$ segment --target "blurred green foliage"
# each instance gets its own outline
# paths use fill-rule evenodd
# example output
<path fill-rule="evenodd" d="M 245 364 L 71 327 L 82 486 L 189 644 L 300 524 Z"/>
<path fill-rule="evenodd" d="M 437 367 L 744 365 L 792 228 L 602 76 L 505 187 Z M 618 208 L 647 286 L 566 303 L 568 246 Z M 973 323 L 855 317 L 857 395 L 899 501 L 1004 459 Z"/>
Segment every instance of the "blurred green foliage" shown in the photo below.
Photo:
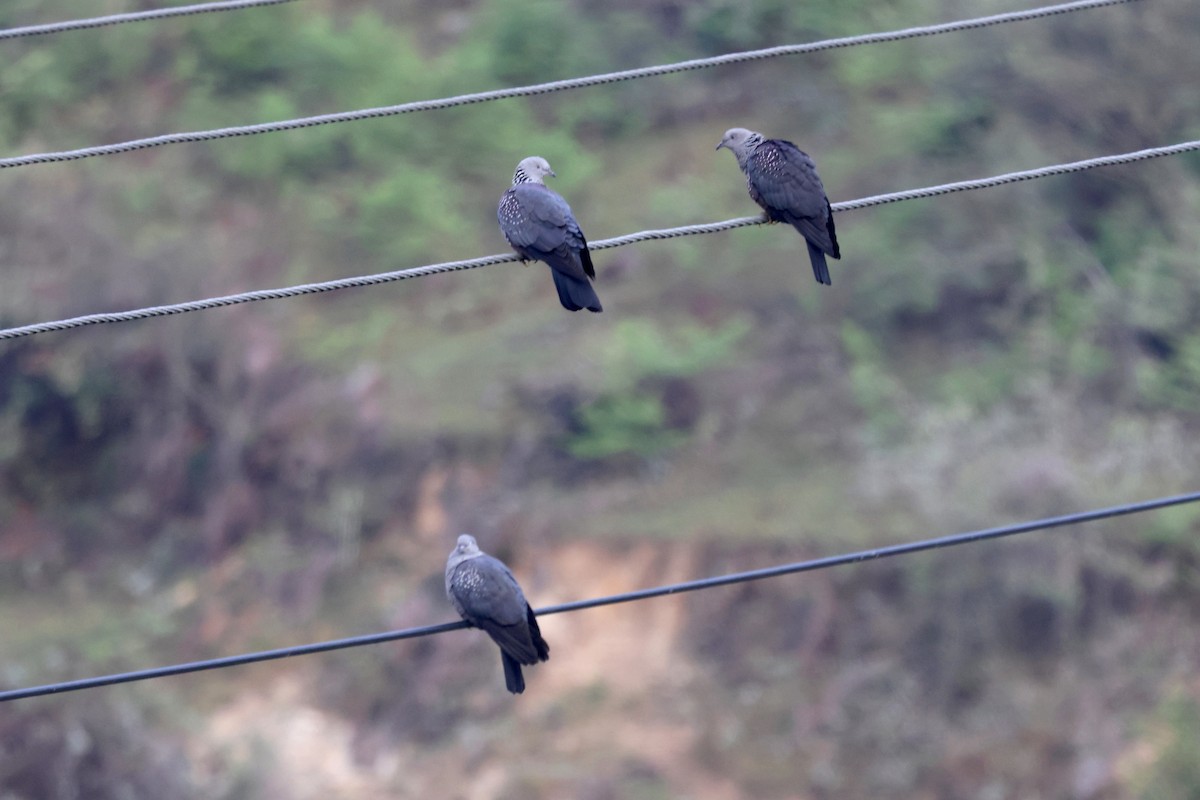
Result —
<path fill-rule="evenodd" d="M 1138 798 L 1142 800 L 1200 800 L 1200 761 L 1196 757 L 1196 744 L 1200 739 L 1200 699 L 1178 692 L 1163 702 L 1151 720 L 1150 740 L 1154 751 L 1151 763 L 1139 768 L 1135 780 Z"/>
<path fill-rule="evenodd" d="M 849 375 L 854 398 L 867 417 L 875 435 L 883 437 L 894 435 L 904 427 L 904 392 L 902 386 L 890 373 L 882 350 L 864 329 L 849 322 L 842 324 L 842 343 L 851 362 Z"/>
<path fill-rule="evenodd" d="M 678 422 L 672 421 L 677 415 L 664 405 L 682 393 L 688 398 L 678 402 L 687 403 L 691 396 L 684 383 L 661 381 L 665 378 L 686 379 L 728 363 L 741 339 L 749 333 L 752 324 L 743 317 L 736 317 L 711 330 L 694 324 L 678 325 L 670 329 L 648 320 L 632 320 L 618 323 L 606 352 L 606 385 L 598 397 L 579 411 L 579 431 L 567 441 L 567 451 L 580 459 L 594 459 L 630 454 L 646 458 L 660 455 L 685 443 L 694 422 L 686 411 Z"/>
<path fill-rule="evenodd" d="M 745 336 L 751 331 L 752 323 L 745 316 L 738 316 L 712 328 L 689 323 L 670 325 L 646 319 L 621 321 L 614 329 L 605 354 L 608 388 L 616 390 L 626 388 L 647 377 L 662 376 L 690 377 L 728 362 Z"/>
<path fill-rule="evenodd" d="M 688 437 L 685 433 L 669 430 L 665 426 L 667 416 L 660 397 L 640 394 L 605 395 L 581 409 L 580 414 L 581 432 L 570 439 L 567 444 L 568 451 L 577 458 L 590 459 L 629 454 L 645 457 L 657 456 L 684 443 Z"/>

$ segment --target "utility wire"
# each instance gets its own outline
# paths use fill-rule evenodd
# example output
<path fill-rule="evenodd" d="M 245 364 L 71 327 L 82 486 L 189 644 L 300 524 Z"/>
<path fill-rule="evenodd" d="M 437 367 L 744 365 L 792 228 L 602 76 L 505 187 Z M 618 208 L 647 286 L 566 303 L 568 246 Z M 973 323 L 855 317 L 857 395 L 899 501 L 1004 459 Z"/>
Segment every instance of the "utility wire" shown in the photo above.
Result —
<path fill-rule="evenodd" d="M 171 17 L 195 15 L 214 12 L 284 4 L 295 0 L 225 0 L 221 1 L 127 13 L 6 29 L 0 29 L 0 40 L 20 38 L 76 30 L 98 28 L 133 22 L 162 19 Z"/>
<path fill-rule="evenodd" d="M 105 323 L 126 322 L 198 311 L 264 300 L 273 300 L 381 284 L 449 272 L 466 270 L 516 261 L 518 257 L 512 253 L 491 255 L 467 260 L 440 263 L 395 271 L 271 289 L 259 290 L 174 304 L 148 307 L 121 312 L 100 313 L 27 325 L 0 330 L 0 340 L 11 339 Z M 1178 144 L 1004 174 L 986 178 L 931 186 L 836 203 L 831 206 L 834 212 L 857 210 L 879 205 L 964 191 L 989 188 L 1006 184 L 1177 154 L 1200 149 L 1200 139 Z M 759 215 L 716 222 L 665 229 L 643 231 L 588 243 L 591 250 L 598 251 L 640 242 L 719 232 L 744 227 L 767 224 L 766 217 Z"/>
<path fill-rule="evenodd" d="M 570 612 L 688 592 L 903 555 L 1117 517 L 1200 501 L 1200 492 L 1184 494 L 964 533 L 754 570 L 723 575 L 546 607 L 534 612 L 540 616 Z M 229 667 L 439 634 L 468 627 L 465 622 L 458 621 L 231 656 L 0 692 L 0 702 L 22 699 Z"/>
<path fill-rule="evenodd" d="M 286 120 L 268 123 L 162 135 L 106 145 L 0 159 L 0 168 L 77 160 L 96 156 L 111 155 L 172 144 L 199 142 L 392 116 L 415 112 L 449 108 L 515 97 L 530 96 L 737 63 L 860 45 L 895 41 L 986 27 L 1005 23 L 1037 19 L 1083 10 L 1127 3 L 1137 0 L 1079 0 L 1062 4 L 941 24 L 863 35 L 838 38 L 805 44 L 788 45 L 673 63 L 511 88 L 459 95 L 453 97 Z"/>

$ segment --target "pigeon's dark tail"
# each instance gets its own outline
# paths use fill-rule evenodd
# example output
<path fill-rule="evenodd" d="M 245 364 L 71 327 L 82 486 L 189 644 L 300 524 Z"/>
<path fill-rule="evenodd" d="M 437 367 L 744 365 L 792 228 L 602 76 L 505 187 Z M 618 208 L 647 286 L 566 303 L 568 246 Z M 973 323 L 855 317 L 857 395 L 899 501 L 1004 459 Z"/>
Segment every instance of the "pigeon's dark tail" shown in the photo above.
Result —
<path fill-rule="evenodd" d="M 834 259 L 841 259 L 840 248 L 837 238 L 833 212 L 830 203 L 826 197 L 826 204 L 827 208 L 826 217 L 826 231 L 830 240 L 831 246 L 829 253 Z"/>
<path fill-rule="evenodd" d="M 589 281 L 572 277 L 562 273 L 557 270 L 551 269 L 552 274 L 561 304 L 570 311 L 576 311 L 585 308 L 593 312 L 599 312 L 603 310 L 598 296 Z"/>
<path fill-rule="evenodd" d="M 586 275 L 592 278 L 596 278 L 594 267 L 591 258 L 589 248 L 584 240 L 583 246 L 580 252 L 580 258 L 582 267 Z"/>
<path fill-rule="evenodd" d="M 540 629 L 535 615 L 532 609 L 527 606 L 527 622 L 532 642 L 537 653 L 537 656 L 540 661 L 547 661 L 549 658 L 549 646 L 540 633 Z"/>
<path fill-rule="evenodd" d="M 506 687 L 512 694 L 520 694 L 524 692 L 525 686 L 521 666 L 516 660 L 503 650 L 501 650 L 501 658 L 505 676 Z"/>
<path fill-rule="evenodd" d="M 826 285 L 831 285 L 831 278 L 829 272 L 825 254 L 821 249 L 810 242 L 806 239 L 807 247 L 815 278 L 817 282 Z"/>

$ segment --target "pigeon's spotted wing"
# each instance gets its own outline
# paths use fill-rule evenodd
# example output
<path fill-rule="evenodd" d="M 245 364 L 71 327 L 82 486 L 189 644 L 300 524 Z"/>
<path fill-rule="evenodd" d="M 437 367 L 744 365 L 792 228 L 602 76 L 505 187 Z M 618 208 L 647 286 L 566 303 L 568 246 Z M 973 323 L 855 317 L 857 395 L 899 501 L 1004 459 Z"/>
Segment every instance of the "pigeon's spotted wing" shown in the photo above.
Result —
<path fill-rule="evenodd" d="M 486 554 L 459 565 L 452 578 L 453 593 L 460 608 L 460 613 L 469 623 L 486 631 L 501 648 L 520 663 L 529 664 L 536 663 L 540 654 L 532 641 L 527 622 L 529 607 L 519 586 L 509 570 L 502 562 Z"/>
<path fill-rule="evenodd" d="M 569 208 L 564 201 L 550 190 L 536 184 L 521 184 L 507 191 L 500 208 L 499 219 L 502 230 L 513 246 L 544 252 L 551 252 L 566 243 L 568 225 L 573 221 L 570 216 Z"/>
<path fill-rule="evenodd" d="M 554 268 L 574 278 L 595 277 L 589 258 L 581 259 L 580 254 L 586 252 L 586 241 L 565 199 L 541 184 L 519 184 L 508 191 L 502 199 L 498 212 L 498 220 L 505 237 L 514 247 L 550 264 Z"/>
<path fill-rule="evenodd" d="M 766 140 L 756 148 L 747 165 L 747 174 L 752 197 L 776 219 L 796 225 L 805 236 L 826 251 L 831 253 L 836 249 L 826 227 L 829 219 L 829 203 L 812 159 L 792 143 L 782 140 Z"/>
<path fill-rule="evenodd" d="M 524 596 L 512 575 L 502 562 L 485 555 L 460 564 L 452 579 L 453 592 L 462 607 L 461 613 L 472 624 L 479 625 L 485 621 L 501 625 L 517 625 L 524 622 L 525 606 Z"/>
<path fill-rule="evenodd" d="M 801 216 L 818 217 L 825 211 L 826 199 L 824 189 L 811 158 L 791 143 L 783 140 L 766 140 L 756 148 L 750 159 L 748 173 L 763 201 L 773 208 L 790 211 Z"/>

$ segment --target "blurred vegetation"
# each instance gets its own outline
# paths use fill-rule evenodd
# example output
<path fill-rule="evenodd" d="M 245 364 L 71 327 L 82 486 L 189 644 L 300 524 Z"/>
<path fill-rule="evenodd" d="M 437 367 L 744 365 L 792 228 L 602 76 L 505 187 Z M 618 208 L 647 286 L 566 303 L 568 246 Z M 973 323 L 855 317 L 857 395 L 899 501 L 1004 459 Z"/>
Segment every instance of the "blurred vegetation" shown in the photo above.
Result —
<path fill-rule="evenodd" d="M 578 546 L 605 547 L 613 580 L 643 585 L 669 577 L 622 558 L 648 543 L 708 574 L 1189 489 L 1200 467 L 1199 159 L 1174 158 L 838 216 L 843 252 L 828 290 L 812 284 L 798 237 L 779 226 L 603 251 L 596 258 L 604 315 L 566 315 L 542 265 L 509 265 L 362 290 L 5 342 L 0 357 L 0 676 L 14 686 L 444 619 L 439 573 L 453 534 L 467 529 L 534 574 L 533 593 L 567 599 L 581 590 L 553 579 Z M 587 797 L 748 796 L 795 795 L 799 767 L 812 797 L 1193 797 L 1198 789 L 1185 749 L 1196 738 L 1196 697 L 1167 691 L 1195 649 L 1200 516 L 1182 508 L 1079 535 L 690 596 L 669 679 L 622 667 L 516 717 L 496 690 L 494 652 L 470 636 L 449 636 L 294 666 L 130 689 L 113 701 L 73 695 L 0 716 L 0 797 L 311 797 L 281 776 L 310 761 L 297 743 L 306 729 L 331 753 L 340 726 L 359 766 L 397 758 L 396 796 L 421 796 L 413 781 L 451 763 L 505 759 L 508 794 Z M 957 35 L 831 52 L 469 107 L 6 171 L 0 191 L 0 324 L 9 325 L 499 253 L 494 206 L 520 157 L 543 154 L 590 238 L 754 213 L 733 160 L 712 150 L 724 129 L 741 124 L 794 140 L 815 157 L 833 201 L 1194 138 L 1200 84 L 1178 79 L 1196 64 L 1197 5 L 1164 0 Z M 2 43 L 0 143 L 14 154 L 347 110 L 1009 10 L 999 1 L 784 2 L 327 0 Z M 226 746 L 234 723 L 217 711 L 258 706 L 276 675 L 298 676 L 308 690 L 288 707 L 326 720 L 288 737 L 260 730 L 259 750 Z M 588 727 L 670 724 L 689 736 L 666 756 Z M 77 5 L 13 0 L 0 9 L 3 27 L 77 16 Z M 577 746 L 579 775 L 543 770 L 536 752 Z M 1112 767 L 1146 741 L 1157 747 L 1153 769 Z M 326 796 L 379 796 L 351 784 L 326 787 Z"/>
<path fill-rule="evenodd" d="M 1156 729 L 1151 734 L 1157 747 L 1150 763 L 1140 765 L 1135 779 L 1138 790 L 1137 796 L 1145 800 L 1164 800 L 1171 797 L 1192 800 L 1200 797 L 1200 764 L 1195 757 L 1195 744 L 1200 736 L 1200 700 L 1183 692 L 1179 692 L 1164 700 L 1152 719 Z"/>
<path fill-rule="evenodd" d="M 202 766 L 189 761 L 182 734 L 147 735 L 154 726 L 163 726 L 164 708 L 148 709 L 128 698 L 95 696 L 80 699 L 69 708 L 33 707 L 9 707 L 0 722 L 0 748 L 4 754 L 4 768 L 0 778 L 7 797 L 64 800 L 85 797 L 101 800 L 177 800 L 200 796 L 223 800 L 251 796 L 261 784 L 251 764 L 236 765 L 225 753 Z"/>
<path fill-rule="evenodd" d="M 737 344 L 750 330 L 750 322 L 736 317 L 713 332 L 694 325 L 686 325 L 675 330 L 670 338 L 650 321 L 629 321 L 616 324 L 606 359 L 606 384 L 598 397 L 579 410 L 578 431 L 566 444 L 571 455 L 584 459 L 596 459 L 622 454 L 650 457 L 662 454 L 683 444 L 697 424 L 702 402 L 689 379 L 729 361 Z"/>

